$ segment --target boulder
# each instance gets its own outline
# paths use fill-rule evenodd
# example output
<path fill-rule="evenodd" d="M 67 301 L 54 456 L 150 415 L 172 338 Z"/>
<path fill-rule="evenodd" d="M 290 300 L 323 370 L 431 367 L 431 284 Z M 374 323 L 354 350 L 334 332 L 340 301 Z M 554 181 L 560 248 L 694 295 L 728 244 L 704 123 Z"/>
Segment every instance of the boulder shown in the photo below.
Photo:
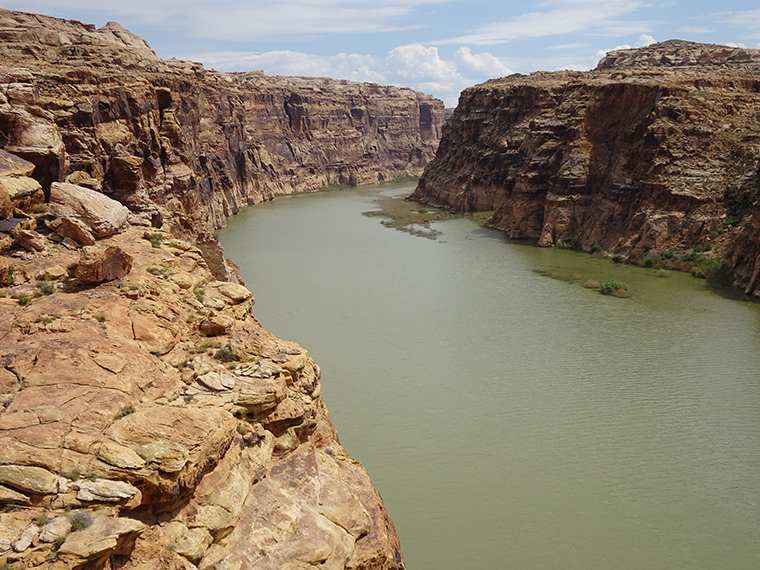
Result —
<path fill-rule="evenodd" d="M 38 535 L 40 529 L 37 525 L 32 523 L 25 528 L 17 540 L 13 544 L 13 549 L 17 552 L 23 552 L 29 548 L 34 540 Z"/>
<path fill-rule="evenodd" d="M 30 212 L 34 206 L 44 203 L 45 195 L 39 182 L 33 178 L 24 176 L 2 176 L 0 179 L 0 192 L 7 195 L 11 210 L 11 214 L 13 208 L 17 208 L 25 212 Z M 10 217 L 10 213 L 7 215 L 2 215 L 4 210 L 0 201 L 0 214 L 4 218 Z"/>
<path fill-rule="evenodd" d="M 136 520 L 127 518 L 105 518 L 97 517 L 88 528 L 69 534 L 59 551 L 59 559 L 67 564 L 70 569 L 93 566 L 113 555 L 128 553 L 133 548 L 135 540 L 144 531 L 145 527 L 142 523 Z"/>
<path fill-rule="evenodd" d="M 200 330 L 208 336 L 217 336 L 229 334 L 234 324 L 234 319 L 224 314 L 219 314 L 215 315 L 211 315 L 200 324 Z"/>
<path fill-rule="evenodd" d="M 33 231 L 26 230 L 16 227 L 11 230 L 10 234 L 17 246 L 32 252 L 36 251 L 41 252 L 46 250 L 45 240 L 41 235 Z"/>
<path fill-rule="evenodd" d="M 94 481 L 85 481 L 79 484 L 79 490 L 77 494 L 77 499 L 81 501 L 94 502 L 92 501 L 105 502 L 118 502 L 126 499 L 130 499 L 140 492 L 137 488 L 126 482 L 109 480 L 98 479 Z"/>
<path fill-rule="evenodd" d="M 130 272 L 132 267 L 132 257 L 117 246 L 100 247 L 96 246 L 88 246 L 83 249 L 79 260 L 67 268 L 68 275 L 91 283 L 110 281 L 122 278 Z"/>
<path fill-rule="evenodd" d="M 52 543 L 59 539 L 68 535 L 71 530 L 71 524 L 66 516 L 59 516 L 50 520 L 44 525 L 40 531 L 39 536 L 40 541 L 48 543 Z"/>
<path fill-rule="evenodd" d="M 35 168 L 34 164 L 16 155 L 0 149 L 0 176 L 5 177 L 15 176 L 16 177 L 27 177 L 31 176 Z"/>
<path fill-rule="evenodd" d="M 44 495 L 57 493 L 59 489 L 59 481 L 60 477 L 43 468 L 33 466 L 11 465 L 0 465 L 0 483 L 27 493 Z"/>
<path fill-rule="evenodd" d="M 245 286 L 234 283 L 224 283 L 218 286 L 219 292 L 227 298 L 234 304 L 240 303 L 254 296 Z"/>
<path fill-rule="evenodd" d="M 50 190 L 50 201 L 47 212 L 49 215 L 74 220 L 86 226 L 95 238 L 105 237 L 123 231 L 126 227 L 130 212 L 127 208 L 120 203 L 100 193 L 85 187 L 67 183 L 52 183 Z"/>
<path fill-rule="evenodd" d="M 72 219 L 62 218 L 56 229 L 56 233 L 64 238 L 69 238 L 81 246 L 88 246 L 95 245 L 96 241 L 91 232 L 81 223 Z"/>

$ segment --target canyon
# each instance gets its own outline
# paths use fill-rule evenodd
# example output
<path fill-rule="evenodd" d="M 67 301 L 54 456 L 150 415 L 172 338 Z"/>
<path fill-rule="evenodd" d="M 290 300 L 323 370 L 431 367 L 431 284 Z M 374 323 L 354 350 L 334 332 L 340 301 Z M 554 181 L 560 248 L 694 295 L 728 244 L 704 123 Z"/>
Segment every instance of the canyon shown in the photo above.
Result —
<path fill-rule="evenodd" d="M 539 72 L 491 80 L 463 91 L 457 109 L 445 125 L 439 151 L 412 195 L 411 199 L 464 212 L 489 212 L 488 226 L 505 231 L 511 237 L 538 240 L 538 245 L 574 247 L 642 265 L 690 270 L 701 276 L 721 276 L 751 295 L 760 296 L 760 209 L 756 206 L 760 192 L 760 51 L 672 40 L 644 48 L 611 52 L 590 72 Z"/>
<path fill-rule="evenodd" d="M 266 332 L 255 318 L 254 294 L 243 285 L 212 233 L 244 205 L 337 184 L 355 185 L 420 175 L 436 151 L 444 115 L 443 102 L 409 89 L 320 78 L 271 77 L 259 72 L 222 74 L 190 61 L 160 60 L 143 40 L 113 22 L 101 28 L 69 20 L 0 9 L 0 279 L 0 446 L 0 565 L 48 568 L 262 568 L 403 569 L 404 564 L 395 528 L 365 470 L 343 450 L 321 396 L 321 370 L 304 348 Z"/>

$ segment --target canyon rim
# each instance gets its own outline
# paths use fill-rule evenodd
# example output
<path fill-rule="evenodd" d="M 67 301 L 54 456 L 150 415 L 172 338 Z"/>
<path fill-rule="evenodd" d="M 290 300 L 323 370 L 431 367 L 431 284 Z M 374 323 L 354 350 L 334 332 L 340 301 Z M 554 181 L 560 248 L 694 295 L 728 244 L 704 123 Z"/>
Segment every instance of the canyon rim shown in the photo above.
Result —
<path fill-rule="evenodd" d="M 321 398 L 320 369 L 301 346 L 272 336 L 255 321 L 254 294 L 243 286 L 212 233 L 241 206 L 335 184 L 354 185 L 419 175 L 435 153 L 443 120 L 443 103 L 409 89 L 328 79 L 269 77 L 260 72 L 231 74 L 208 71 L 195 62 L 159 59 L 143 40 L 113 22 L 100 29 L 71 20 L 0 10 L 0 211 L 2 215 L 0 325 L 2 349 L 0 435 L 0 564 L 53 568 L 301 568 L 404 569 L 397 532 L 365 470 L 344 451 Z"/>

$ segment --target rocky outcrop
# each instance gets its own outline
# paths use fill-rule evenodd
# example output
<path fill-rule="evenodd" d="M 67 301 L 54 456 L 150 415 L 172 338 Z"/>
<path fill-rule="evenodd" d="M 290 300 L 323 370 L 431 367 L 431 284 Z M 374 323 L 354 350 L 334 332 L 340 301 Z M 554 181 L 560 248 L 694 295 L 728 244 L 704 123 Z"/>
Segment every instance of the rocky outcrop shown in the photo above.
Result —
<path fill-rule="evenodd" d="M 242 205 L 336 183 L 359 184 L 419 173 L 435 152 L 443 113 L 442 103 L 412 90 L 323 79 L 267 77 L 261 73 L 221 74 L 190 62 L 160 61 L 142 40 L 112 22 L 100 29 L 74 21 L 0 10 L 0 163 L 0 461 L 0 566 L 69 569 L 322 568 L 372 570 L 404 569 L 396 530 L 365 470 L 344 451 L 321 398 L 320 369 L 299 345 L 276 338 L 261 327 L 253 315 L 254 295 L 241 284 L 211 232 Z"/>
<path fill-rule="evenodd" d="M 0 445 L 3 449 L 0 476 L 0 563 L 20 561 L 29 567 L 62 568 L 103 568 L 131 560 L 142 568 L 250 568 L 313 567 L 381 569 L 404 568 L 394 527 L 364 469 L 343 451 L 320 396 L 320 370 L 301 346 L 278 339 L 260 327 L 253 315 L 254 295 L 242 285 L 214 280 L 198 248 L 163 232 L 160 236 L 133 226 L 98 241 L 98 250 L 115 251 L 133 260 L 129 273 L 90 286 L 74 269 L 82 265 L 79 252 L 66 249 L 55 232 L 43 233 L 47 254 L 12 257 L 13 278 L 0 299 Z"/>
<path fill-rule="evenodd" d="M 531 238 L 546 246 L 563 242 L 586 250 L 602 248 L 648 265 L 698 260 L 706 271 L 719 271 L 722 264 L 734 272 L 735 284 L 756 295 L 760 239 L 758 166 L 760 162 L 760 51 L 667 41 L 650 47 L 610 53 L 593 72 L 542 72 L 490 81 L 465 91 L 454 114 L 446 124 L 438 153 L 422 178 L 411 199 L 468 212 L 494 211 L 487 223 L 514 238 Z"/>

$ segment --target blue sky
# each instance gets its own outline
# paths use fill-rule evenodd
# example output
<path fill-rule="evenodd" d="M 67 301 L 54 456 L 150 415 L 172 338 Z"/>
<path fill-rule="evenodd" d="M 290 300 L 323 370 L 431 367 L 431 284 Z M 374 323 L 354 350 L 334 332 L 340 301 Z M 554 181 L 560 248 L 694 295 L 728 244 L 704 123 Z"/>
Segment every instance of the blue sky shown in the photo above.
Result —
<path fill-rule="evenodd" d="M 4 2 L 2 7 L 79 20 L 99 27 L 114 20 L 145 39 L 161 58 L 190 59 L 221 71 L 243 71 L 259 69 L 271 75 L 312 75 L 408 86 L 437 96 L 453 107 L 462 88 L 511 73 L 565 69 L 586 70 L 594 67 L 604 52 L 619 47 L 638 47 L 657 41 L 676 39 L 760 48 L 760 10 L 756 1 L 663 0 L 659 1 L 611 0 L 548 0 L 533 2 L 472 0 L 16 0 Z"/>

